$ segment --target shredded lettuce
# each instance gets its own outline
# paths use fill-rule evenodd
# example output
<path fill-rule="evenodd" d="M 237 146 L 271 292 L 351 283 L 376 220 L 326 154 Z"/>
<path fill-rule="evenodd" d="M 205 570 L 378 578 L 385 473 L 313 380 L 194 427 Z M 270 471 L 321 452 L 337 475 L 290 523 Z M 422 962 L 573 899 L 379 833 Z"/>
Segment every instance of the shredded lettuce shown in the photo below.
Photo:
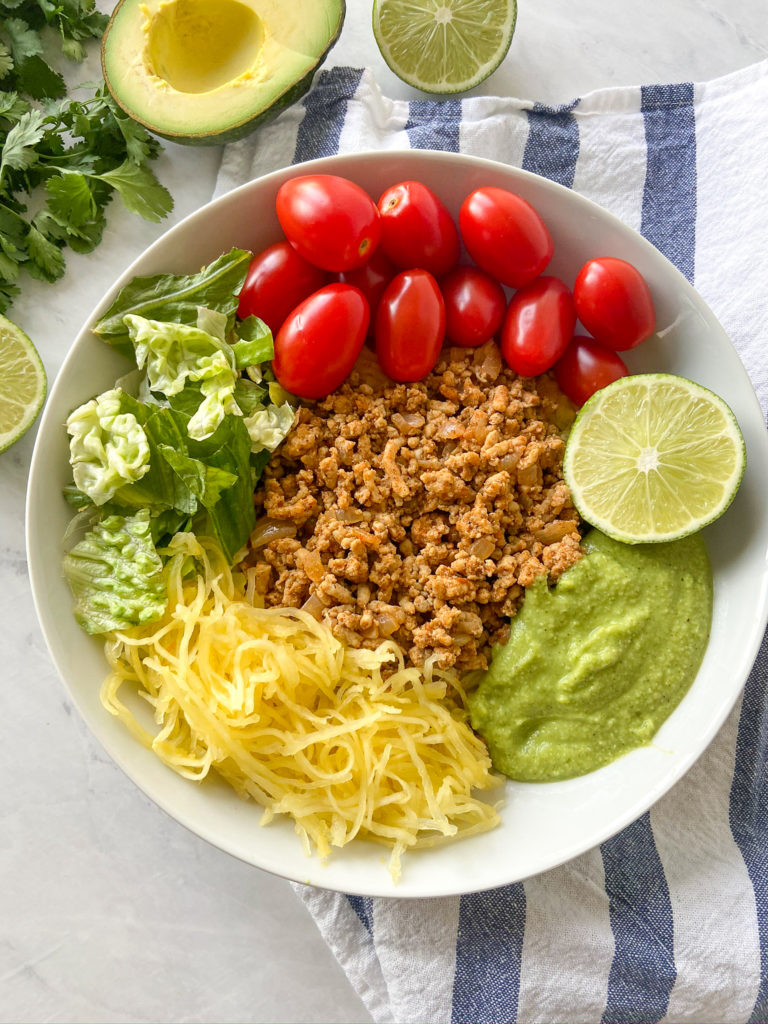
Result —
<path fill-rule="evenodd" d="M 218 374 L 210 376 L 203 380 L 200 393 L 205 396 L 188 423 L 188 432 L 190 437 L 196 440 L 203 440 L 211 436 L 227 414 L 243 415 L 234 398 L 235 381 L 222 371 Z"/>
<path fill-rule="evenodd" d="M 237 377 L 233 350 L 226 342 L 196 326 L 152 320 L 129 313 L 124 319 L 134 348 L 139 369 L 145 369 L 150 390 L 161 393 L 170 398 L 182 392 L 188 380 L 200 384 L 201 403 L 189 422 L 189 435 L 197 440 L 203 440 L 213 433 L 227 413 L 241 415 L 240 410 L 234 398 L 234 391 Z"/>
<path fill-rule="evenodd" d="M 121 486 L 141 479 L 149 470 L 149 444 L 143 428 L 134 415 L 124 409 L 122 390 L 113 389 L 82 405 L 73 411 L 67 419 L 67 430 L 70 436 L 70 457 L 75 485 L 97 505 L 102 505 L 111 499 Z"/>
<path fill-rule="evenodd" d="M 160 455 L 160 446 L 165 445 L 184 451 L 186 439 L 187 418 L 178 416 L 170 407 L 144 403 L 127 395 L 122 395 L 122 402 L 125 409 L 133 414 L 144 430 L 150 450 L 149 470 L 140 480 L 123 486 L 115 492 L 111 504 L 127 512 L 146 507 L 156 514 L 170 507 L 183 514 L 193 514 L 197 509 L 197 501 L 189 489 Z"/>
<path fill-rule="evenodd" d="M 197 317 L 196 324 L 199 329 L 216 338 L 222 342 L 226 342 L 228 327 L 228 317 L 217 310 L 202 306 L 199 306 L 197 310 Z"/>
<path fill-rule="evenodd" d="M 149 623 L 160 618 L 165 610 L 167 600 L 162 574 L 162 561 L 156 550 L 152 539 L 149 510 L 143 509 L 131 516 L 110 515 L 95 524 L 91 531 L 64 557 L 64 570 L 75 599 L 74 614 L 79 624 L 88 633 L 99 634 Z"/>
<path fill-rule="evenodd" d="M 234 361 L 230 362 L 228 346 L 219 339 L 196 326 L 153 320 L 129 313 L 124 319 L 134 347 L 138 369 L 145 369 L 150 389 L 170 397 L 182 391 L 188 379 L 196 381 L 204 381 L 224 371 L 228 373 L 234 384 L 235 374 Z"/>
<path fill-rule="evenodd" d="M 263 449 L 273 451 L 284 438 L 293 424 L 295 412 L 290 403 L 286 402 L 281 405 L 270 405 L 254 412 L 249 416 L 245 417 L 244 422 L 249 434 L 253 451 L 257 452 Z"/>
<path fill-rule="evenodd" d="M 74 482 L 65 488 L 65 497 L 78 513 L 73 523 L 79 531 L 84 518 L 90 532 L 65 558 L 65 570 L 75 597 L 77 619 L 87 632 L 100 633 L 154 620 L 162 613 L 164 598 L 158 583 L 164 548 L 156 549 L 182 530 L 214 537 L 231 564 L 241 555 L 256 520 L 252 492 L 269 458 L 293 425 L 295 399 L 276 383 L 269 363 L 274 355 L 273 337 L 267 325 L 255 316 L 236 321 L 237 302 L 251 254 L 235 248 L 193 276 L 161 275 L 135 279 L 122 290 L 93 330 L 123 354 L 134 357 L 134 367 L 111 390 L 76 409 L 67 422 Z"/>

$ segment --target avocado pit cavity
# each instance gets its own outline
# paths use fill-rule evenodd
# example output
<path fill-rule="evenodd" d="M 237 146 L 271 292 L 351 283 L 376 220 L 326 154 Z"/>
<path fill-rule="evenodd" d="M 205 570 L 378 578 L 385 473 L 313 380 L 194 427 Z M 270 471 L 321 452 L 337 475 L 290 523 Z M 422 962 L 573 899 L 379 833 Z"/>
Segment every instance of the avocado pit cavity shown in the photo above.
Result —
<path fill-rule="evenodd" d="M 147 57 L 152 72 L 179 92 L 193 94 L 210 92 L 228 84 L 250 70 L 255 64 L 264 39 L 263 23 L 255 11 L 236 0 L 169 0 L 147 19 Z"/>

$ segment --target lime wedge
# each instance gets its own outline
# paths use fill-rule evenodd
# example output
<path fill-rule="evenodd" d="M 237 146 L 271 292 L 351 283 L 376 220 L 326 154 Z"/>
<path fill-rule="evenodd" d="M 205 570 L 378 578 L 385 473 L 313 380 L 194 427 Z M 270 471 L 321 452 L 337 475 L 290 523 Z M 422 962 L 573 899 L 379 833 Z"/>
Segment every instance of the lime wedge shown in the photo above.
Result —
<path fill-rule="evenodd" d="M 430 93 L 454 93 L 467 90 L 480 83 L 496 69 L 506 54 L 513 36 L 517 11 L 516 0 L 375 0 L 373 8 L 373 31 L 379 50 L 391 70 L 409 85 Z"/>
<path fill-rule="evenodd" d="M 617 540 L 629 543 L 668 541 L 694 533 L 721 516 L 734 498 L 746 465 L 745 443 L 733 412 L 719 396 L 685 378 L 664 374 L 645 374 L 623 377 L 595 393 L 583 407 L 575 421 L 566 446 L 563 469 L 575 506 L 585 521 Z"/>
<path fill-rule="evenodd" d="M 41 359 L 29 338 L 12 322 L 0 315 L 0 453 L 18 440 L 34 421 L 44 401 L 47 386 L 45 372 Z"/>

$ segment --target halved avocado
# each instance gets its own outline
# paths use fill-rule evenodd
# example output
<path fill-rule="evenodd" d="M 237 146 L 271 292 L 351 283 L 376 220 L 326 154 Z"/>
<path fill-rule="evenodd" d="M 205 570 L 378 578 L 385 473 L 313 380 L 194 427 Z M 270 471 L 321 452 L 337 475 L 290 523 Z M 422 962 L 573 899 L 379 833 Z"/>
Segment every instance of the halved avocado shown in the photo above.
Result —
<path fill-rule="evenodd" d="M 346 14 L 345 0 L 119 0 L 102 40 L 102 69 L 111 94 L 123 110 L 154 133 L 177 142 L 196 144 L 218 144 L 240 138 L 275 117 L 309 89 L 314 74 L 338 37 Z"/>

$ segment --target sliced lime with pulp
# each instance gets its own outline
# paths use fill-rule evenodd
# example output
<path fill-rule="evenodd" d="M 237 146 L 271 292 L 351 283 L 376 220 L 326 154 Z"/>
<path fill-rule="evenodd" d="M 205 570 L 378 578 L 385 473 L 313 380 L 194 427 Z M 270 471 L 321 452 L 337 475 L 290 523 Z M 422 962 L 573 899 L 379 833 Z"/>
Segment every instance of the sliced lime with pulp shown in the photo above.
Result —
<path fill-rule="evenodd" d="M 669 541 L 695 532 L 722 515 L 736 495 L 746 464 L 745 444 L 734 414 L 724 401 L 709 390 L 685 378 L 664 374 L 644 374 L 624 377 L 595 393 L 579 412 L 567 442 L 563 469 L 575 506 L 585 521 L 617 540 L 629 543 Z"/>
<path fill-rule="evenodd" d="M 514 33 L 517 11 L 516 0 L 375 0 L 373 10 L 373 32 L 382 56 L 392 71 L 408 84 L 424 91 L 434 93 L 453 93 L 467 90 L 483 81 L 498 67 L 508 50 Z"/>
<path fill-rule="evenodd" d="M 12 322 L 0 315 L 0 452 L 4 451 L 19 439 L 34 421 L 43 403 L 46 392 L 46 376 L 42 362 L 30 339 Z"/>

